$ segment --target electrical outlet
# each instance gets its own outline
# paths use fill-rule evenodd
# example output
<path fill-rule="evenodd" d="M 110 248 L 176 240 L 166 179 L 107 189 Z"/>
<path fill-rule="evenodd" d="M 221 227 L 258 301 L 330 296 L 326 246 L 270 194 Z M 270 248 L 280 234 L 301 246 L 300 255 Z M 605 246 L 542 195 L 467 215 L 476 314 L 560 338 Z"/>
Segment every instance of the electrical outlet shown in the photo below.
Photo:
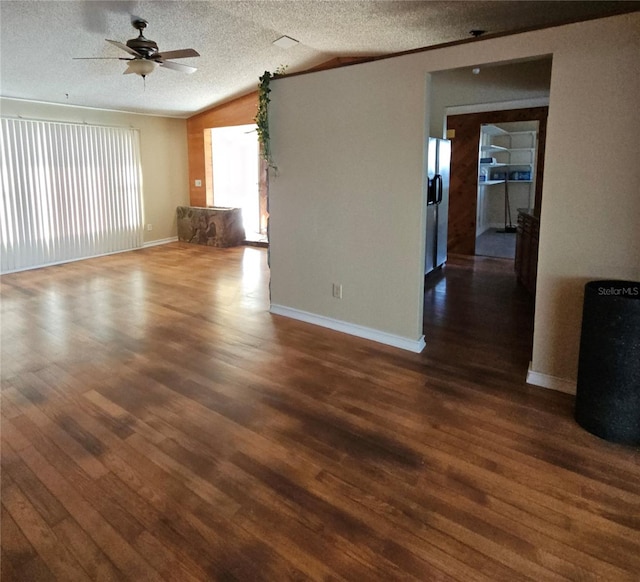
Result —
<path fill-rule="evenodd" d="M 333 283 L 333 297 L 338 299 L 342 299 L 342 284 Z"/>
<path fill-rule="evenodd" d="M 147 224 L 147 231 L 152 231 L 153 227 L 152 224 Z"/>

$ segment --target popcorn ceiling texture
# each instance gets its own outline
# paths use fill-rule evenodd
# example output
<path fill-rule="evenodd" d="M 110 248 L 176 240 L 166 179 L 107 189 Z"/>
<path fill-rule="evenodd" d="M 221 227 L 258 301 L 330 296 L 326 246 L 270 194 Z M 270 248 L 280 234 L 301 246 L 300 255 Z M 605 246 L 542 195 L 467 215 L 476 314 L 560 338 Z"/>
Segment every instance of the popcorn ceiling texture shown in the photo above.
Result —
<path fill-rule="evenodd" d="M 607 14 L 620 10 L 638 8 L 638 2 L 524 2 L 514 1 L 486 2 L 305 0 L 219 1 L 24 1 L 2 1 L 0 5 L 0 95 L 6 97 L 180 117 L 184 117 L 255 89 L 260 74 L 286 64 L 288 73 L 303 70 L 338 56 L 381 55 L 468 38 L 470 29 L 484 29 L 491 33 L 508 31 Z M 150 22 L 144 36 L 157 42 L 161 51 L 195 48 L 202 57 L 180 61 L 199 68 L 195 74 L 187 75 L 160 68 L 146 78 L 146 88 L 140 76 L 122 75 L 127 63 L 117 60 L 71 60 L 75 57 L 127 57 L 126 53 L 105 42 L 105 38 L 124 42 L 138 34 L 129 23 L 133 14 Z M 287 51 L 270 44 L 284 34 L 301 42 Z"/>

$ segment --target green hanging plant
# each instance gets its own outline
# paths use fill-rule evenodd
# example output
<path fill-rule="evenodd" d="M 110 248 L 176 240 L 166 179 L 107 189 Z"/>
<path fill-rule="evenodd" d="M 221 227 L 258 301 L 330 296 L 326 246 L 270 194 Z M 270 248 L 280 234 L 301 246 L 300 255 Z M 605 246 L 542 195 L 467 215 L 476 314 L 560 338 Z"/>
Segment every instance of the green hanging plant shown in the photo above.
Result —
<path fill-rule="evenodd" d="M 267 71 L 259 78 L 258 93 L 258 107 L 255 122 L 257 127 L 258 139 L 261 146 L 261 154 L 263 158 L 267 163 L 269 167 L 277 171 L 277 167 L 274 162 L 271 153 L 269 129 L 268 110 L 268 105 L 270 101 L 269 95 L 271 91 L 270 86 L 270 80 L 277 76 L 283 75 L 287 67 L 281 65 L 273 74 Z"/>

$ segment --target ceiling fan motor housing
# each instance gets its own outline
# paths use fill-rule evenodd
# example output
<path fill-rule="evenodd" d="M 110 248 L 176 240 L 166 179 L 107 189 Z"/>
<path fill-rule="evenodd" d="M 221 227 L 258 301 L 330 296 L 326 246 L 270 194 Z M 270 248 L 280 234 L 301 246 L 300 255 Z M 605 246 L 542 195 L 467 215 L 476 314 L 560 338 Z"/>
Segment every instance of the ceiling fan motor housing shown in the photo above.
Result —
<path fill-rule="evenodd" d="M 142 19 L 137 19 L 132 24 L 139 32 L 139 36 L 126 42 L 127 46 L 146 58 L 150 58 L 159 51 L 158 46 L 156 42 L 148 39 L 143 36 L 143 30 L 147 27 L 147 22 Z"/>
<path fill-rule="evenodd" d="M 135 39 L 131 39 L 126 42 L 127 46 L 132 49 L 146 58 L 149 58 L 158 52 L 158 46 L 154 41 L 146 39 L 144 36 L 141 35 Z"/>

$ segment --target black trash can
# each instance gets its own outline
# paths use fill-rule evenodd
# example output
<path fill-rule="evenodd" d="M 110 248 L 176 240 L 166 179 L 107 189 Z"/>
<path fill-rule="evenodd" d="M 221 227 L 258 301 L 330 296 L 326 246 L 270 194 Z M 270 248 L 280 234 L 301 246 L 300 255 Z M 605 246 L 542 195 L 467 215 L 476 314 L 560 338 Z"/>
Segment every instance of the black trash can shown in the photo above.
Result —
<path fill-rule="evenodd" d="M 586 430 L 606 440 L 629 445 L 640 445 L 640 282 L 604 280 L 586 283 L 585 289 L 577 384 L 575 419 Z"/>

